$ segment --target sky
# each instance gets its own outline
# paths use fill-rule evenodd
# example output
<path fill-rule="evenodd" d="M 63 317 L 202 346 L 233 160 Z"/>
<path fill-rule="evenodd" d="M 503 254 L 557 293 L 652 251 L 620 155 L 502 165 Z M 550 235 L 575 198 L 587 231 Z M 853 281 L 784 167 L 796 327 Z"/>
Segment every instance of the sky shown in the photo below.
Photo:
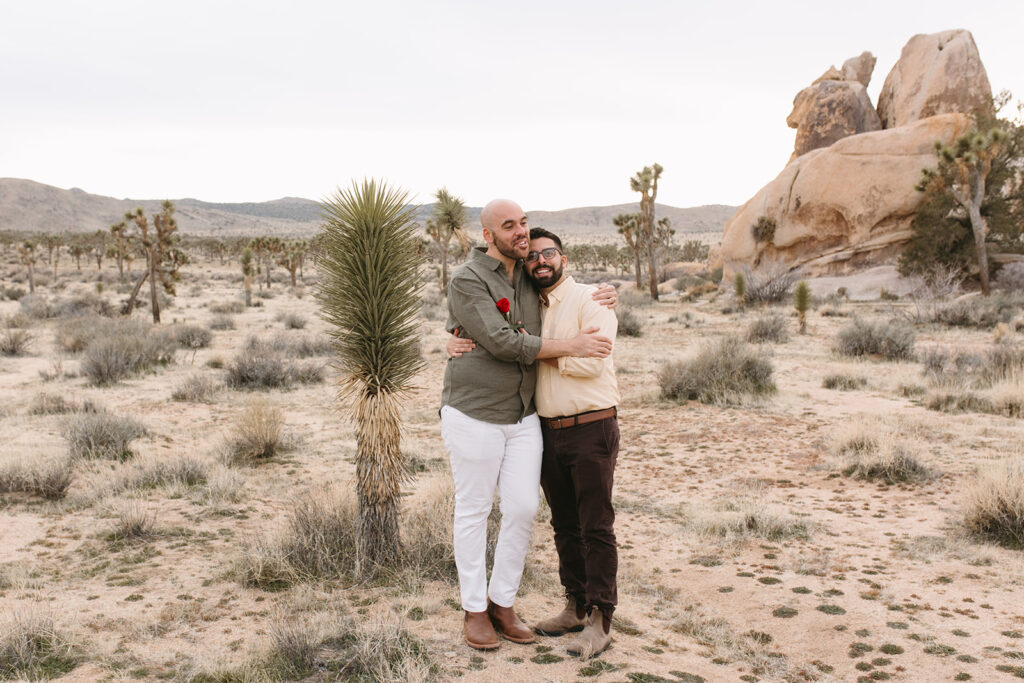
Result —
<path fill-rule="evenodd" d="M 796 93 L 829 68 L 868 49 L 879 59 L 868 91 L 873 101 L 911 35 L 964 27 L 973 33 L 994 91 L 1007 89 L 1024 99 L 1024 2 L 864 0 L 856 4 L 794 1 L 721 2 L 571 0 L 354 2 L 182 0 L 175 3 L 0 0 L 0 177 L 14 177 L 121 198 L 150 199 L 190 197 L 215 202 L 265 201 L 291 195 L 320 200 L 354 180 L 372 176 L 409 191 L 411 201 L 425 204 L 442 185 L 474 207 L 496 197 L 512 197 L 530 211 L 637 202 L 628 178 L 655 161 L 665 168 L 657 201 L 676 206 L 743 203 L 782 170 L 792 150 L 795 132 L 784 124 Z"/>

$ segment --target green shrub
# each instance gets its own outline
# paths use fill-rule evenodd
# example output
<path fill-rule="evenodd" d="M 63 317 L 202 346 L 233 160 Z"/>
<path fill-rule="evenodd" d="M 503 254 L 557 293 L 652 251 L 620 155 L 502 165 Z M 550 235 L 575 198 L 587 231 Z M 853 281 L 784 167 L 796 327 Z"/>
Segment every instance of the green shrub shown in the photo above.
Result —
<path fill-rule="evenodd" d="M 678 400 L 698 400 L 704 403 L 731 403 L 746 395 L 758 396 L 774 393 L 776 388 L 773 378 L 773 367 L 771 361 L 759 350 L 749 346 L 737 337 L 728 336 L 703 348 L 697 355 L 688 360 L 667 363 L 658 374 L 662 397 Z"/>
<path fill-rule="evenodd" d="M 748 326 L 745 336 L 747 342 L 754 343 L 762 343 L 771 342 L 784 343 L 789 340 L 787 320 L 785 316 L 777 312 L 770 312 L 761 315 Z"/>
<path fill-rule="evenodd" d="M 752 235 L 755 241 L 760 244 L 771 244 L 773 241 L 777 225 L 775 220 L 767 216 L 762 215 L 758 217 L 756 221 L 751 228 Z"/>
<path fill-rule="evenodd" d="M 841 329 L 837 337 L 836 351 L 842 355 L 851 356 L 877 356 L 892 360 L 909 359 L 913 357 L 914 344 L 916 336 L 914 330 L 907 325 L 894 322 L 868 321 L 856 318 Z"/>

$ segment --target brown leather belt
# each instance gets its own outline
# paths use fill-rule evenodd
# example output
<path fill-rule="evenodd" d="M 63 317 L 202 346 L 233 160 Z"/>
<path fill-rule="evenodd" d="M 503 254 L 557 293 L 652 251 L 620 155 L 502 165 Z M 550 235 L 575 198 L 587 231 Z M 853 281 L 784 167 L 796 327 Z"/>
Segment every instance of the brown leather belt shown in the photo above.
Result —
<path fill-rule="evenodd" d="M 561 429 L 590 423 L 614 417 L 618 414 L 615 406 L 611 408 L 581 413 L 576 415 L 554 418 L 542 418 L 544 426 L 550 429 Z"/>

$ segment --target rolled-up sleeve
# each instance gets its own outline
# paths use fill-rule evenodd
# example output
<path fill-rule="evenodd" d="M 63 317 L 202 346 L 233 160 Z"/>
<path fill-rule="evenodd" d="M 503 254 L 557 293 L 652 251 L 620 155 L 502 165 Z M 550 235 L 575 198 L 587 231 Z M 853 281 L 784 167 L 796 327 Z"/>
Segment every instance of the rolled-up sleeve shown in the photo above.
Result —
<path fill-rule="evenodd" d="M 590 327 L 599 327 L 599 336 L 604 336 L 610 339 L 614 345 L 617 329 L 617 318 L 613 310 L 601 305 L 587 297 L 580 314 L 579 329 L 583 330 Z M 564 376 L 583 377 L 597 377 L 601 375 L 606 365 L 611 362 L 610 358 L 584 358 L 564 356 L 558 358 L 559 373 Z"/>
<path fill-rule="evenodd" d="M 497 309 L 496 304 L 484 283 L 472 277 L 454 278 L 449 284 L 448 295 L 449 311 L 466 336 L 472 339 L 498 360 L 529 365 L 533 363 L 540 351 L 542 341 L 540 337 L 521 333 L 510 328 L 509 323 Z"/>

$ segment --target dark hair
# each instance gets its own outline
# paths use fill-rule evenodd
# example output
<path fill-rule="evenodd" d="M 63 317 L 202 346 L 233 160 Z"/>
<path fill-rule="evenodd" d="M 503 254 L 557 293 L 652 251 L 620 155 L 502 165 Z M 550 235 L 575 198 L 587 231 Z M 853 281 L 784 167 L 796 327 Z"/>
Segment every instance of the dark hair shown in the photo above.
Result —
<path fill-rule="evenodd" d="M 541 238 L 547 238 L 553 241 L 557 246 L 560 251 L 564 251 L 563 248 L 562 243 L 559 237 L 553 233 L 541 227 L 535 227 L 530 229 L 529 236 L 531 240 Z"/>

